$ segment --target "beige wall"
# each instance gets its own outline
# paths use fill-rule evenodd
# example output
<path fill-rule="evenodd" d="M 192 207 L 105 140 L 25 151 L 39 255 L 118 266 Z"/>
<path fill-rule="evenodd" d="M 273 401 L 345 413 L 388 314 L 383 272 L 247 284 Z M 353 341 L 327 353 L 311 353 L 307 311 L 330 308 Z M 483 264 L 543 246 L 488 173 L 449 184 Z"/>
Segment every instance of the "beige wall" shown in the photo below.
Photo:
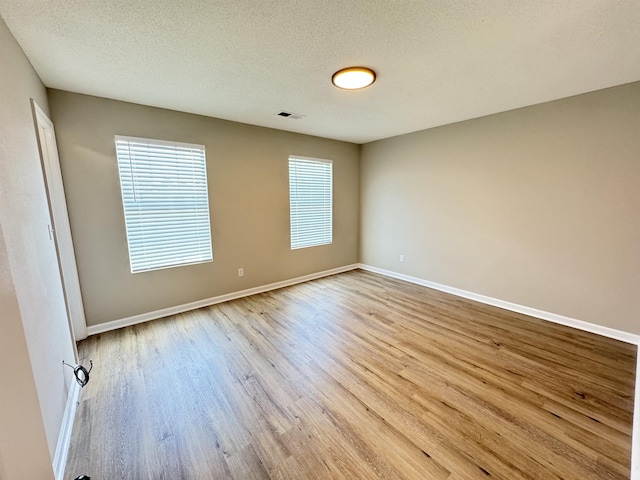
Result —
<path fill-rule="evenodd" d="M 13 284 L 1 224 L 0 227 L 0 311 L 2 312 L 0 342 L 0 480 L 8 480 L 22 478 L 53 478 L 50 456 L 40 410 L 34 376 L 29 374 L 31 362 L 22 324 L 16 293 Z"/>
<path fill-rule="evenodd" d="M 49 213 L 29 98 L 34 98 L 44 110 L 48 109 L 45 89 L 3 21 L 0 19 L 0 158 L 0 450 L 1 472 L 5 479 L 32 478 L 44 479 L 53 478 L 51 463 L 57 442 L 72 374 L 71 370 L 63 368 L 62 361 L 75 362 L 73 345 L 69 329 L 54 244 L 48 236 Z"/>
<path fill-rule="evenodd" d="M 640 330 L 640 311 L 636 303 L 640 294 L 640 83 L 636 83 L 363 145 L 361 167 L 361 261 L 366 264 L 523 305 L 638 334 Z M 406 263 L 399 263 L 399 254 L 406 255 Z"/>
<path fill-rule="evenodd" d="M 94 325 L 346 265 L 358 262 L 359 149 L 357 145 L 194 115 L 53 90 L 48 95 L 56 131 L 87 322 Z M 115 153 L 114 138 L 116 134 L 201 144 L 206 147 L 214 256 L 212 263 L 134 274 L 130 274 L 125 229 Z M 288 159 L 290 153 L 334 160 L 334 240 L 332 245 L 291 251 L 289 245 Z M 238 267 L 244 268 L 245 277 L 237 277 Z"/>

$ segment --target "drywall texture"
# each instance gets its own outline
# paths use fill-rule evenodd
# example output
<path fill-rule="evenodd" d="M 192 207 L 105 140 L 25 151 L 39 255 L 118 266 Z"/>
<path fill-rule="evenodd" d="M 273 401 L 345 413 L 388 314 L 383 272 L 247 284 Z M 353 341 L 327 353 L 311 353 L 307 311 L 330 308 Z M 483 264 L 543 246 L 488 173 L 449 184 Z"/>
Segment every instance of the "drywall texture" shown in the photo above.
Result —
<path fill-rule="evenodd" d="M 71 370 L 62 368 L 62 360 L 75 364 L 75 354 L 69 328 L 54 243 L 48 236 L 49 212 L 30 102 L 33 97 L 43 109 L 47 110 L 46 90 L 4 23 L 0 18 L 0 187 L 0 230 L 3 238 L 0 247 L 0 310 L 2 317 L 0 351 L 0 454 L 6 479 L 29 478 L 53 478 L 51 464 L 57 442 L 72 374 Z"/>
<path fill-rule="evenodd" d="M 88 325 L 94 325 L 350 264 L 358 262 L 359 146 L 352 144 L 194 115 L 55 90 L 50 90 L 49 101 L 56 133 L 86 316 Z M 132 274 L 130 269 L 114 142 L 114 135 L 122 135 L 203 144 L 206 149 L 214 260 L 210 263 Z M 331 245 L 291 251 L 289 240 L 288 158 L 290 154 L 332 159 L 334 163 L 334 239 Z M 244 267 L 245 276 L 239 279 L 237 270 Z"/>
<path fill-rule="evenodd" d="M 361 168 L 361 262 L 367 264 L 465 290 L 636 334 L 640 333 L 637 303 L 640 289 L 640 82 L 367 144 L 362 147 Z M 405 264 L 398 261 L 400 253 L 406 256 Z"/>
<path fill-rule="evenodd" d="M 2 314 L 2 331 L 0 338 L 0 480 L 7 480 L 23 478 L 53 478 L 51 460 L 40 410 L 34 376 L 29 374 L 31 362 L 25 338 L 15 290 L 11 280 L 11 273 L 5 247 L 2 226 L 0 224 L 0 310 Z"/>

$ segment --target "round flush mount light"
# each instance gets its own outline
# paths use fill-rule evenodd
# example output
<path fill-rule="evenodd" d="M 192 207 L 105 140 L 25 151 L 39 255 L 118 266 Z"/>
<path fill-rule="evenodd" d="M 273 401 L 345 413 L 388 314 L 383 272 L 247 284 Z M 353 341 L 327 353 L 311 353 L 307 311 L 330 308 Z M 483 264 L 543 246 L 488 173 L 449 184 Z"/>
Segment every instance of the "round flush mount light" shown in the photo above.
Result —
<path fill-rule="evenodd" d="M 337 71 L 332 78 L 332 83 L 337 87 L 342 89 L 351 90 L 361 89 L 369 86 L 374 83 L 376 76 L 374 71 L 365 67 L 350 67 Z"/>

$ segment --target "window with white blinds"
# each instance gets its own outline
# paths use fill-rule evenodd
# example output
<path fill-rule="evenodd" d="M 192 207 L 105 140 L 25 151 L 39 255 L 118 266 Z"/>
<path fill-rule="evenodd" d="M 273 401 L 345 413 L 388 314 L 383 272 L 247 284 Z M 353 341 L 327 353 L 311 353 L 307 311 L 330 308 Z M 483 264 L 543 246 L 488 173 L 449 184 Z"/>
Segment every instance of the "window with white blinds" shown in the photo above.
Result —
<path fill-rule="evenodd" d="M 289 157 L 290 220 L 291 236 L 291 250 L 296 249 L 332 243 L 332 161 L 299 157 Z"/>
<path fill-rule="evenodd" d="M 212 253 L 205 152 L 205 146 L 120 136 L 116 136 L 116 149 L 124 211 L 131 269 L 132 273 L 212 261 Z"/>

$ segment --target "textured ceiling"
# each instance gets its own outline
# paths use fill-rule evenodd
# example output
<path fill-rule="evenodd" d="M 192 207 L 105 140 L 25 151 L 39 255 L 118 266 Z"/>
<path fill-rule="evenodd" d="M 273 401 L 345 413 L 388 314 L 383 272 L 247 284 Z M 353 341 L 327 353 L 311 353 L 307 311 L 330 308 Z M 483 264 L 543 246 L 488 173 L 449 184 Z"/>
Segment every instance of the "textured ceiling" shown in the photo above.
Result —
<path fill-rule="evenodd" d="M 236 121 L 361 143 L 640 80 L 640 0 L 428 0 L 416 1 L 370 0 L 355 1 L 313 0 L 0 0 L 0 14 L 48 87 L 217 117 Z M 337 69 L 353 65 L 369 66 L 377 72 L 377 83 L 361 91 L 340 91 L 331 85 L 330 78 Z M 273 115 L 282 109 L 305 116 L 297 121 Z"/>

